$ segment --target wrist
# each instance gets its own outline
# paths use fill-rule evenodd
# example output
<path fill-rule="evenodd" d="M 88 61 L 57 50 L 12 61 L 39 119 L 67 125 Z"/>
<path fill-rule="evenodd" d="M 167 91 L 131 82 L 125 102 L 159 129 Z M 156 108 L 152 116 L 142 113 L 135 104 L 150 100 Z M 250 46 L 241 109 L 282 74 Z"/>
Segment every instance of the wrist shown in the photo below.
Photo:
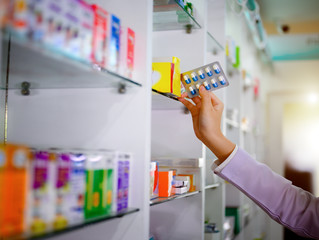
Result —
<path fill-rule="evenodd" d="M 235 144 L 228 139 L 221 133 L 215 135 L 210 137 L 211 138 L 204 142 L 204 143 L 215 155 L 219 160 L 220 162 L 221 163 L 226 160 L 231 153 L 232 153 L 236 146 Z"/>

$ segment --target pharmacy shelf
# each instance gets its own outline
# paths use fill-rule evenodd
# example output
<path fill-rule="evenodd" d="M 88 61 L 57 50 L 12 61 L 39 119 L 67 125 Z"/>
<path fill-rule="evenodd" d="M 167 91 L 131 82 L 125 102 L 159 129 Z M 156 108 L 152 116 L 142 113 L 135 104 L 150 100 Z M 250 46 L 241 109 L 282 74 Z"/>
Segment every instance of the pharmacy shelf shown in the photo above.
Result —
<path fill-rule="evenodd" d="M 106 88 L 123 86 L 132 87 L 141 87 L 141 84 L 125 77 L 94 64 L 77 59 L 64 54 L 55 49 L 49 48 L 39 42 L 32 41 L 22 38 L 10 33 L 4 32 L 1 38 L 3 48 L 7 48 L 10 53 L 10 59 L 8 59 L 9 77 L 9 82 L 5 78 L 1 79 L 0 86 L 1 89 L 21 89 L 22 82 L 25 82 L 25 76 L 28 76 L 28 83 L 31 89 L 49 89 L 72 88 Z M 59 78 L 55 77 L 59 74 Z"/>
<path fill-rule="evenodd" d="M 200 24 L 196 20 L 189 12 L 185 11 L 184 7 L 180 4 L 178 0 L 173 0 L 175 1 L 170 1 L 166 4 L 160 4 L 158 5 L 154 3 L 153 10 L 153 31 L 157 31 L 178 30 L 184 30 L 188 28 L 197 29 L 201 28 Z"/>
<path fill-rule="evenodd" d="M 206 185 L 205 188 L 205 190 L 211 189 L 215 189 L 219 187 L 220 185 L 220 183 L 216 183 L 214 184 Z"/>
<path fill-rule="evenodd" d="M 224 51 L 224 47 L 218 42 L 210 32 L 207 32 L 207 51 L 212 53 L 215 54 L 216 54 L 221 51 Z"/>
<path fill-rule="evenodd" d="M 51 237 L 79 229 L 81 229 L 84 227 L 91 226 L 89 225 L 93 224 L 110 220 L 123 217 L 127 215 L 135 213 L 139 211 L 139 209 L 137 208 L 129 208 L 127 210 L 112 214 L 108 216 L 103 216 L 96 218 L 92 218 L 94 219 L 87 220 L 83 223 L 65 228 L 66 229 L 58 230 L 54 231 L 45 233 L 40 235 L 34 236 L 25 236 L 21 239 L 41 239 Z"/>
<path fill-rule="evenodd" d="M 200 193 L 200 191 L 192 191 L 194 192 L 189 192 L 184 194 L 178 195 L 174 195 L 170 197 L 160 197 L 150 200 L 150 204 L 151 206 L 167 202 L 172 201 L 178 199 L 184 198 L 196 195 Z"/>
<path fill-rule="evenodd" d="M 152 89 L 152 109 L 155 110 L 177 110 L 179 109 L 183 110 L 184 109 L 184 105 L 174 96 L 166 93 L 162 93 Z"/>
<path fill-rule="evenodd" d="M 226 118 L 225 121 L 226 124 L 230 127 L 239 128 L 240 124 L 236 121 Z"/>

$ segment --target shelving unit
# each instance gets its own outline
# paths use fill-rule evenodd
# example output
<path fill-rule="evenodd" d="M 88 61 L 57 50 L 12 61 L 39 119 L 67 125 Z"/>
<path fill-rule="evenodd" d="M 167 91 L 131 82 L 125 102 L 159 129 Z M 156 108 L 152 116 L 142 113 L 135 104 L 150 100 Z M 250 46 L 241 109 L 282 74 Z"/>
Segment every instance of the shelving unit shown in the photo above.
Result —
<path fill-rule="evenodd" d="M 116 73 L 62 54 L 39 43 L 31 42 L 1 33 L 0 39 L 1 43 L 1 106 L 1 128 L 5 133 L 3 137 L 7 142 L 21 143 L 34 147 L 73 149 L 111 149 L 133 153 L 134 159 L 132 163 L 129 199 L 129 211 L 97 219 L 75 226 L 70 226 L 62 231 L 52 232 L 40 237 L 44 239 L 149 239 L 149 213 L 148 184 L 150 151 L 151 94 L 151 51 L 152 13 L 153 3 L 145 0 L 133 1 L 124 0 L 120 2 L 87 0 L 91 4 L 96 3 L 111 13 L 116 14 L 121 20 L 121 25 L 131 27 L 136 35 L 134 67 L 135 71 L 132 79 L 125 78 Z M 22 81 L 30 84 L 30 94 L 22 95 L 21 88 Z"/>
<path fill-rule="evenodd" d="M 1 97 L 0 108 L 2 114 L 0 131 L 4 133 L 2 138 L 9 142 L 25 143 L 31 146 L 94 149 L 115 149 L 134 153 L 134 160 L 132 166 L 129 211 L 105 218 L 95 220 L 57 232 L 49 233 L 43 237 L 57 240 L 68 239 L 148 239 L 151 233 L 158 239 L 204 239 L 204 221 L 214 222 L 221 231 L 221 240 L 226 207 L 228 199 L 228 185 L 212 173 L 211 165 L 217 157 L 197 139 L 193 131 L 191 117 L 182 104 L 174 98 L 153 92 L 151 86 L 151 59 L 175 56 L 181 58 L 181 72 L 218 60 L 226 71 L 232 70 L 232 76 L 228 75 L 231 86 L 214 92 L 225 104 L 225 114 L 227 108 L 235 108 L 239 110 L 238 122 L 223 116 L 222 128 L 227 137 L 253 153 L 257 153 L 253 144 L 255 132 L 243 132 L 241 128 L 241 119 L 247 109 L 243 109 L 242 81 L 238 70 L 228 68 L 225 56 L 225 28 L 227 15 L 225 2 L 213 0 L 192 0 L 195 11 L 194 17 L 182 9 L 177 0 L 169 1 L 169 4 L 154 6 L 152 1 L 142 0 L 134 1 L 124 0 L 120 2 L 89 0 L 90 3 L 97 2 L 104 8 L 120 17 L 124 26 L 131 26 L 136 33 L 135 60 L 135 74 L 131 80 L 118 74 L 88 63 L 69 57 L 38 44 L 1 33 L 2 53 L 0 88 Z M 151 157 L 168 157 L 183 158 L 203 158 L 205 165 L 200 171 L 200 181 L 195 192 L 189 193 L 168 198 L 149 199 L 149 164 Z M 29 83 L 29 95 L 21 93 L 21 85 L 24 81 Z M 236 195 L 240 204 L 244 201 L 242 195 Z M 250 109 L 252 114 L 256 110 L 257 105 Z M 247 95 L 248 103 L 252 95 Z"/>
<path fill-rule="evenodd" d="M 178 0 L 174 0 L 170 1 L 167 1 L 167 4 L 158 4 L 154 3 L 153 14 L 153 31 L 157 31 L 178 30 L 186 30 L 197 29 L 201 28 L 201 26 L 193 15 L 186 11 Z M 194 14 L 196 16 L 196 10 Z"/>
<path fill-rule="evenodd" d="M 184 237 L 186 239 L 204 239 L 204 224 L 205 220 L 217 223 L 218 227 L 222 230 L 224 215 L 224 183 L 213 174 L 210 166 L 214 157 L 212 153 L 195 137 L 192 127 L 192 121 L 190 115 L 185 112 L 182 104 L 167 97 L 159 95 L 153 94 L 152 99 L 152 157 L 180 157 L 193 158 L 203 157 L 205 164 L 202 170 L 201 181 L 201 190 L 196 194 L 186 198 L 178 198 L 173 201 L 166 201 L 161 204 L 151 206 L 150 213 L 150 232 L 157 239 L 179 239 Z M 181 59 L 181 72 L 215 61 L 219 61 L 224 66 L 224 37 L 215 37 L 215 34 L 224 34 L 224 32 L 216 32 L 214 28 L 209 28 L 209 21 L 213 27 L 216 23 L 215 19 L 204 19 L 213 14 L 208 14 L 207 9 L 216 9 L 216 11 L 223 11 L 224 5 L 213 1 L 193 1 L 198 18 L 195 19 L 199 24 L 201 28 L 195 29 L 190 34 L 184 33 L 184 27 L 179 28 L 173 25 L 169 27 L 163 27 L 160 31 L 154 27 L 153 31 L 153 59 L 176 56 Z M 223 17 L 222 21 L 218 20 L 218 29 L 223 28 L 225 22 L 224 15 L 217 18 Z M 216 91 L 217 96 L 223 100 L 225 92 L 224 90 Z M 157 11 L 155 5 L 153 11 Z M 197 209 L 195 214 L 193 208 Z M 158 12 L 153 13 L 158 16 Z M 163 25 L 168 23 L 163 21 Z M 167 213 L 166 217 L 163 213 Z M 169 222 L 171 226 L 167 226 Z"/>

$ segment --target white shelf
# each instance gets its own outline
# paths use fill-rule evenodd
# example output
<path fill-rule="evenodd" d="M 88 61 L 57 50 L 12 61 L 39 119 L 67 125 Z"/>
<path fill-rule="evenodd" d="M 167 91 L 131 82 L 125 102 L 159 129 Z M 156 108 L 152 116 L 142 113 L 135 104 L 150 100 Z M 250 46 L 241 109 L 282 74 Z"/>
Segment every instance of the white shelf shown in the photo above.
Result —
<path fill-rule="evenodd" d="M 227 118 L 225 118 L 225 121 L 228 126 L 236 128 L 239 128 L 240 124 L 236 121 L 231 120 Z"/>
<path fill-rule="evenodd" d="M 169 196 L 171 197 L 158 197 L 154 199 L 150 200 L 150 204 L 151 206 L 167 202 L 179 199 L 184 198 L 190 197 L 196 195 L 200 193 L 200 191 L 192 191 L 194 192 L 189 192 L 184 194 Z"/>

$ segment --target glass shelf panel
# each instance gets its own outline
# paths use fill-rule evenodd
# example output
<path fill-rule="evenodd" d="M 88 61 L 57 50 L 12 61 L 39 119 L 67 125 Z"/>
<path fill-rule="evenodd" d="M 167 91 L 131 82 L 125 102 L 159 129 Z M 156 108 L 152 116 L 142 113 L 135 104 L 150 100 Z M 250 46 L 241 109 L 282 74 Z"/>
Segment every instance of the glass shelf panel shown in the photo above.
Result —
<path fill-rule="evenodd" d="M 30 83 L 30 89 L 79 88 L 93 88 L 118 87 L 121 83 L 129 87 L 134 86 L 141 86 L 141 84 L 130 79 L 122 76 L 93 64 L 69 57 L 46 47 L 43 44 L 16 37 L 8 33 L 4 33 L 2 39 L 2 46 L 7 47 L 10 52 L 8 89 L 21 89 L 21 83 L 26 81 Z M 6 89 L 6 83 L 5 78 L 1 78 L 0 89 Z M 6 69 L 2 69 L 2 71 L 6 71 Z"/>
<path fill-rule="evenodd" d="M 206 190 L 211 189 L 215 189 L 219 187 L 221 185 L 219 183 L 215 183 L 215 184 L 206 185 L 205 188 Z"/>
<path fill-rule="evenodd" d="M 87 220 L 83 223 L 71 226 L 68 226 L 67 228 L 59 230 L 47 232 L 40 235 L 33 236 L 27 235 L 21 236 L 17 236 L 7 239 L 41 239 L 51 237 L 62 234 L 68 232 L 75 231 L 75 230 L 83 228 L 96 223 L 107 221 L 113 219 L 122 217 L 139 211 L 139 209 L 137 208 L 130 208 L 126 210 L 116 213 L 114 213 L 108 216 L 102 216 L 100 217 Z"/>
<path fill-rule="evenodd" d="M 172 1 L 172 0 L 167 3 L 169 4 L 158 5 L 154 5 L 153 8 L 153 31 L 179 30 L 181 30 L 186 29 L 189 25 L 192 28 L 198 29 L 202 27 L 199 24 L 191 14 L 184 9 L 182 5 L 176 0 Z"/>
<path fill-rule="evenodd" d="M 224 47 L 218 42 L 210 32 L 207 32 L 207 52 L 212 52 L 210 53 L 216 54 L 221 51 L 224 51 Z"/>
<path fill-rule="evenodd" d="M 184 194 L 178 195 L 174 195 L 170 197 L 158 197 L 154 199 L 152 199 L 150 200 L 150 204 L 151 206 L 159 204 L 170 201 L 183 198 L 192 196 L 196 195 L 200 193 L 200 191 L 192 191 L 194 192 L 189 192 Z"/>

